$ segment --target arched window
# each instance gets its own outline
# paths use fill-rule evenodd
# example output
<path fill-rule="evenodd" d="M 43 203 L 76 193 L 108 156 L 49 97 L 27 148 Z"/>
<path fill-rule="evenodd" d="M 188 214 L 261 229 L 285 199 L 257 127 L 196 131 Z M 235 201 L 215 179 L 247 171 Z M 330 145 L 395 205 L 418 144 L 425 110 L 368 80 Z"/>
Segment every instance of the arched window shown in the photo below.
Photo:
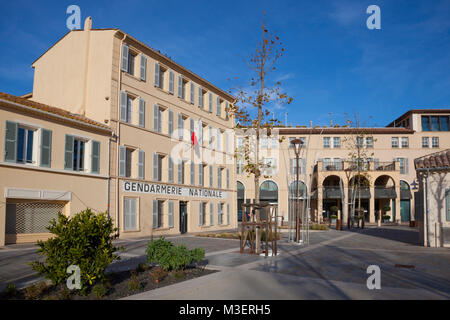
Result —
<path fill-rule="evenodd" d="M 263 182 L 260 187 L 260 201 L 278 202 L 278 187 L 275 182 L 269 180 Z"/>
<path fill-rule="evenodd" d="M 299 182 L 299 198 L 303 198 L 306 197 L 307 193 L 307 188 L 304 182 L 300 181 Z M 297 181 L 294 181 L 290 184 L 289 189 L 289 196 L 290 198 L 294 198 L 296 197 L 296 193 Z"/>

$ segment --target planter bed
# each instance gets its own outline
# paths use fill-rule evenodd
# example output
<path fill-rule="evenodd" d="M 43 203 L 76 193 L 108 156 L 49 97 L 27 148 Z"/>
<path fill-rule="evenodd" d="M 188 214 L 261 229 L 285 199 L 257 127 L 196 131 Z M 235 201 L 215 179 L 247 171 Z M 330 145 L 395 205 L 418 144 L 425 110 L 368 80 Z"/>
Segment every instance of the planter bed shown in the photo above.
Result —
<path fill-rule="evenodd" d="M 213 270 L 209 270 L 202 267 L 191 267 L 181 271 L 174 271 L 164 272 L 160 267 L 141 264 L 136 270 L 116 272 L 108 274 L 108 281 L 98 290 L 92 290 L 88 295 L 83 295 L 68 290 L 65 283 L 57 286 L 47 285 L 44 281 L 29 287 L 6 294 L 6 290 L 0 294 L 0 300 L 113 300 L 117 299 L 181 282 L 213 273 L 218 271 Z M 103 291 L 100 295 L 95 293 Z"/>

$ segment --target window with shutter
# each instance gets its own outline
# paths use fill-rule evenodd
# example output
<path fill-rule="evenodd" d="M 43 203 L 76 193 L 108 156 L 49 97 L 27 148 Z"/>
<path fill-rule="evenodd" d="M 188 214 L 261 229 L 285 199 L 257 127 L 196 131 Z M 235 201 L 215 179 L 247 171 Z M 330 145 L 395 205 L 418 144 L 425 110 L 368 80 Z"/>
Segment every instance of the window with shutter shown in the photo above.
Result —
<path fill-rule="evenodd" d="M 145 55 L 141 54 L 140 57 L 140 76 L 141 80 L 146 81 L 146 73 L 147 59 Z"/>
<path fill-rule="evenodd" d="M 45 167 L 51 167 L 51 154 L 52 136 L 52 132 L 51 130 L 41 129 L 41 157 L 40 166 Z"/>
<path fill-rule="evenodd" d="M 213 186 L 213 169 L 212 165 L 209 165 L 209 185 L 211 189 Z"/>
<path fill-rule="evenodd" d="M 143 150 L 139 150 L 138 153 L 138 178 L 141 179 L 145 179 L 145 153 Z"/>
<path fill-rule="evenodd" d="M 127 95 L 125 91 L 121 91 L 120 94 L 120 121 L 122 121 L 126 122 L 127 120 Z"/>
<path fill-rule="evenodd" d="M 203 225 L 203 211 L 202 213 L 203 207 L 203 203 L 201 202 L 199 202 L 199 216 L 198 221 L 200 222 L 198 222 L 200 226 Z"/>
<path fill-rule="evenodd" d="M 168 132 L 169 136 L 171 136 L 172 137 L 174 129 L 173 128 L 173 112 L 174 111 L 170 110 L 168 112 Z"/>
<path fill-rule="evenodd" d="M 153 153 L 153 180 L 155 181 L 159 181 L 159 167 L 158 169 L 159 161 L 159 157 L 157 153 Z"/>
<path fill-rule="evenodd" d="M 91 144 L 92 144 L 91 155 L 91 172 L 93 173 L 97 173 L 97 175 L 100 171 L 100 142 L 96 141 L 92 141 Z"/>
<path fill-rule="evenodd" d="M 203 108 L 203 92 L 201 87 L 199 87 L 198 90 L 198 106 L 201 108 Z"/>
<path fill-rule="evenodd" d="M 127 45 L 123 44 L 122 47 L 122 57 L 121 70 L 127 72 L 128 72 L 128 63 L 129 49 Z"/>
<path fill-rule="evenodd" d="M 216 114 L 217 116 L 221 116 L 221 102 L 220 97 L 217 97 L 216 106 Z"/>
<path fill-rule="evenodd" d="M 174 224 L 174 217 L 173 219 L 174 211 L 174 203 L 171 199 L 168 203 L 168 220 L 169 228 L 173 228 Z"/>
<path fill-rule="evenodd" d="M 230 176 L 229 172 L 230 174 L 228 167 L 226 170 L 226 188 L 229 189 L 230 187 Z"/>
<path fill-rule="evenodd" d="M 64 168 L 67 170 L 73 170 L 73 166 L 74 144 L 74 137 L 69 135 L 66 135 L 65 138 L 65 164 Z"/>
<path fill-rule="evenodd" d="M 168 180 L 169 182 L 173 182 L 174 180 L 173 163 L 173 161 L 171 157 L 169 155 L 168 160 Z"/>
<path fill-rule="evenodd" d="M 145 127 L 145 101 L 141 98 L 139 98 L 139 126 L 141 127 Z"/>
<path fill-rule="evenodd" d="M 193 162 L 191 162 L 190 167 L 190 183 L 193 187 L 195 184 L 195 166 Z"/>
<path fill-rule="evenodd" d="M 159 108 L 157 104 L 154 104 L 154 130 L 155 132 L 159 132 Z"/>
<path fill-rule="evenodd" d="M 14 122 L 8 121 L 6 121 L 5 143 L 5 162 L 16 162 L 17 156 L 17 142 L 18 124 Z"/>
<path fill-rule="evenodd" d="M 178 78 L 178 96 L 179 98 L 183 98 L 183 81 L 181 75 L 179 75 Z"/>
<path fill-rule="evenodd" d="M 160 67 L 158 62 L 155 62 L 154 79 L 154 86 L 158 87 L 159 89 L 160 85 Z"/>
<path fill-rule="evenodd" d="M 213 96 L 211 92 L 209 94 L 209 102 L 208 100 L 209 104 L 209 112 L 211 112 L 212 114 L 213 110 Z"/>
<path fill-rule="evenodd" d="M 174 75 L 173 71 L 169 71 L 169 92 L 170 94 L 174 94 Z"/>
<path fill-rule="evenodd" d="M 231 224 L 230 223 L 230 206 L 231 205 L 227 204 L 227 225 Z"/>
<path fill-rule="evenodd" d="M 158 201 L 156 200 L 152 200 L 152 224 L 153 228 L 157 228 L 159 227 L 158 220 Z"/>
<path fill-rule="evenodd" d="M 191 82 L 190 91 L 190 100 L 191 104 L 194 104 L 195 102 L 194 98 L 195 86 L 193 82 Z"/>
<path fill-rule="evenodd" d="M 137 199 L 135 198 L 131 198 L 125 197 L 124 200 L 124 230 L 135 230 L 137 227 Z"/>
<path fill-rule="evenodd" d="M 209 213 L 211 214 L 209 215 L 210 221 L 210 225 L 212 226 L 214 222 L 213 219 L 213 205 L 214 204 L 210 203 Z"/>
<path fill-rule="evenodd" d="M 125 177 L 124 176 L 126 175 L 126 147 L 124 146 L 119 146 L 119 176 Z"/>

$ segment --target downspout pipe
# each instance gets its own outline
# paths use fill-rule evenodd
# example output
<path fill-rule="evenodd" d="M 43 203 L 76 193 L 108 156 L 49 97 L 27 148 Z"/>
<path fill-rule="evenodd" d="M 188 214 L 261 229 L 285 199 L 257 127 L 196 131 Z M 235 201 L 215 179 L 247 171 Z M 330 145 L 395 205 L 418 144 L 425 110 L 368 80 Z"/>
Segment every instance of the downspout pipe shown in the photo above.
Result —
<path fill-rule="evenodd" d="M 120 93 L 122 85 L 122 73 L 121 69 L 122 59 L 122 47 L 124 40 L 128 37 L 125 32 L 123 36 L 120 43 L 120 52 L 121 52 L 118 65 L 119 81 L 117 88 L 118 88 L 117 97 L 117 115 L 118 117 L 117 122 L 116 148 L 117 155 L 116 164 L 117 162 L 116 169 L 116 215 L 117 235 L 119 238 L 120 232 L 120 199 L 119 192 L 120 194 L 119 177 L 119 161 L 120 153 L 119 155 L 120 139 Z"/>

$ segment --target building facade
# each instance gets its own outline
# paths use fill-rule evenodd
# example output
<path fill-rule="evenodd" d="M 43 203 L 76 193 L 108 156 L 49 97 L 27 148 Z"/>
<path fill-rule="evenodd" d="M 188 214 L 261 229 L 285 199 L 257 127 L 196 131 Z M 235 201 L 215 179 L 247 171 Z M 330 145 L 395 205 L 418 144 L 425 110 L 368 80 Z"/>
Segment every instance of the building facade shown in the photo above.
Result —
<path fill-rule="evenodd" d="M 352 210 L 352 206 L 358 207 L 360 198 L 367 222 L 375 222 L 388 206 L 390 210 L 386 214 L 390 216 L 389 220 L 414 225 L 416 194 L 418 190 L 418 183 L 413 163 L 414 159 L 434 151 L 444 150 L 450 147 L 449 109 L 426 109 L 409 111 L 384 128 L 353 128 L 348 126 L 314 127 L 279 127 L 271 137 L 263 137 L 260 142 L 263 163 L 271 164 L 263 171 L 264 177 L 260 179 L 260 200 L 279 204 L 279 213 L 284 221 L 289 220 L 289 213 L 293 211 L 296 197 L 296 182 L 297 162 L 293 146 L 290 142 L 295 139 L 299 139 L 303 142 L 300 150 L 299 171 L 299 192 L 300 210 L 307 210 L 311 219 L 315 221 L 321 221 L 332 214 L 332 207 L 337 206 L 345 223 Z M 255 195 L 253 176 L 248 176 L 243 170 L 244 163 L 237 160 L 237 168 L 238 211 L 245 199 L 253 199 Z M 358 166 L 360 170 L 361 192 L 354 187 L 358 176 Z M 237 147 L 242 146 L 245 136 L 237 137 Z M 359 166 L 357 154 L 358 144 L 362 153 Z"/>
<path fill-rule="evenodd" d="M 46 239 L 49 235 L 47 228 L 50 220 L 57 217 L 58 212 L 70 215 L 90 207 L 97 212 L 106 212 L 108 208 L 108 185 L 109 181 L 108 164 L 108 152 L 111 133 L 110 127 L 79 115 L 74 115 L 64 110 L 0 92 L 0 149 L 4 151 L 0 163 L 0 235 L 0 247 L 10 243 L 31 242 Z"/>
<path fill-rule="evenodd" d="M 419 228 L 420 242 L 429 247 L 450 247 L 450 149 L 438 152 L 423 157 L 417 158 L 414 162 L 419 183 L 419 190 L 417 194 L 418 199 L 417 204 L 417 220 L 420 221 Z"/>
<path fill-rule="evenodd" d="M 33 63 L 35 71 L 33 90 L 31 100 L 60 106 L 71 112 L 84 115 L 109 126 L 113 132 L 109 164 L 111 180 L 109 196 L 109 210 L 122 237 L 133 237 L 236 228 L 237 224 L 235 203 L 236 199 L 232 131 L 235 120 L 228 113 L 228 106 L 235 101 L 232 96 L 138 40 L 118 29 L 92 29 L 89 17 L 83 30 L 74 30 L 68 33 Z"/>

